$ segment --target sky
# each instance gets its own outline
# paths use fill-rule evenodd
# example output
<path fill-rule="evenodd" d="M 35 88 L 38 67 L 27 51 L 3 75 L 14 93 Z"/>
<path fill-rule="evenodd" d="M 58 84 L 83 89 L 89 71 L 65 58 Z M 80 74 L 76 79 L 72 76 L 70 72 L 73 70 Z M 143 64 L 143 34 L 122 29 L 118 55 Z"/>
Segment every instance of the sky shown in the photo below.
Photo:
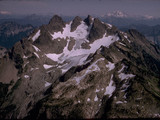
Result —
<path fill-rule="evenodd" d="M 70 16 L 76 16 L 78 15 L 83 16 L 87 16 L 88 14 L 93 15 L 97 15 L 101 16 L 105 15 L 110 12 L 116 11 L 118 10 L 126 13 L 130 15 L 147 15 L 155 17 L 160 17 L 160 0 L 0 0 L 0 14 L 15 15 L 25 15 L 34 14 L 47 15 L 56 14 Z"/>

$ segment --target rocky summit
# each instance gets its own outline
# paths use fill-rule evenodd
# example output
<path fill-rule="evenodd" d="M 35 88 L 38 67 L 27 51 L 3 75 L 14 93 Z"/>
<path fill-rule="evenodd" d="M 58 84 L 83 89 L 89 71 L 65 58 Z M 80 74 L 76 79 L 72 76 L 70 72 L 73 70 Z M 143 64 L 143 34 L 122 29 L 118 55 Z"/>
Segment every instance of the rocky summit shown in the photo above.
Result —
<path fill-rule="evenodd" d="M 146 40 L 144 36 L 135 30 L 129 30 L 125 32 L 118 30 L 115 26 L 102 22 L 97 18 L 93 18 L 90 16 L 83 20 L 77 16 L 73 21 L 66 23 L 56 14 L 50 21 L 48 25 L 44 25 L 35 30 L 32 34 L 16 43 L 12 49 L 4 54 L 0 59 L 0 118 L 11 119 L 61 119 L 80 118 L 84 119 L 101 118 L 160 118 L 160 49 L 153 44 Z"/>

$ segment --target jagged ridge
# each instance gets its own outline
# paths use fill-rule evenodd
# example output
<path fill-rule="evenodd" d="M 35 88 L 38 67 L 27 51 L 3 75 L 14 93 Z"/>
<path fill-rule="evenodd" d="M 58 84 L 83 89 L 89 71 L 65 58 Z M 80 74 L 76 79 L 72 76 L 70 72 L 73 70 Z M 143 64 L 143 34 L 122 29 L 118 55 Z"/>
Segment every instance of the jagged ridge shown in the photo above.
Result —
<path fill-rule="evenodd" d="M 68 23 L 64 23 L 62 19 L 59 16 L 55 15 L 51 20 L 48 25 L 45 25 L 34 31 L 33 34 L 19 42 L 15 45 L 10 53 L 5 56 L 8 61 L 4 58 L 0 59 L 1 61 L 5 61 L 2 66 L 9 64 L 15 69 L 14 80 L 8 78 L 7 82 L 1 80 L 4 91 L 6 88 L 6 83 L 10 87 L 6 96 L 1 97 L 0 118 L 21 118 L 34 119 L 47 118 L 51 119 L 58 118 L 109 118 L 148 117 L 159 117 L 159 96 L 160 98 L 158 83 L 159 85 L 160 58 L 159 49 L 150 44 L 141 34 L 134 30 L 130 30 L 126 33 L 120 31 L 115 27 L 109 24 L 102 22 L 96 18 L 89 16 L 84 20 L 78 17 Z M 9 68 L 5 70 L 9 72 Z"/>

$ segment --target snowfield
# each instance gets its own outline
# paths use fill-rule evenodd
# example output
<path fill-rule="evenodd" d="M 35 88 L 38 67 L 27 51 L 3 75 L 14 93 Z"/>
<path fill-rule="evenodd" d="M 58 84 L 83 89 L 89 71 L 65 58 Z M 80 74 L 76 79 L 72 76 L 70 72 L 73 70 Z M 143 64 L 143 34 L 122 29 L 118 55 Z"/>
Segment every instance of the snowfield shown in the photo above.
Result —
<path fill-rule="evenodd" d="M 109 70 L 110 71 L 114 69 L 115 68 L 115 64 L 110 62 L 108 62 L 108 64 L 106 66 Z"/>
<path fill-rule="evenodd" d="M 89 44 L 90 48 L 91 49 L 85 49 L 81 48 L 81 44 L 84 43 L 89 43 L 89 41 L 88 42 L 87 37 L 89 34 L 90 26 L 89 28 L 83 21 L 81 23 L 74 32 L 70 32 L 71 28 L 71 22 L 65 26 L 62 33 L 60 32 L 56 32 L 53 34 L 51 34 L 53 39 L 64 38 L 64 39 L 68 38 L 67 40 L 67 44 L 64 48 L 62 53 L 58 54 L 52 53 L 45 54 L 48 58 L 61 64 L 66 61 L 69 64 L 60 68 L 63 69 L 63 72 L 66 71 L 72 67 L 77 65 L 81 65 L 84 64 L 87 58 L 91 53 L 95 53 L 97 49 L 98 49 L 102 46 L 106 46 L 107 47 L 114 42 L 119 40 L 119 37 L 117 36 L 107 36 L 106 38 L 106 34 L 101 38 L 97 40 L 90 44 Z M 74 45 L 71 51 L 68 50 L 68 46 L 70 41 L 70 37 L 74 38 L 76 40 Z"/>
<path fill-rule="evenodd" d="M 111 75 L 110 82 L 108 86 L 107 85 L 106 90 L 104 94 L 105 95 L 109 95 L 109 97 L 111 97 L 113 92 L 114 92 L 116 88 L 117 87 L 113 85 L 114 81 L 113 80 L 113 75 Z"/>
<path fill-rule="evenodd" d="M 45 64 L 42 66 L 46 69 L 50 69 L 49 68 L 53 67 L 53 65 L 49 65 Z"/>
<path fill-rule="evenodd" d="M 52 84 L 46 81 L 45 82 L 45 87 L 47 87 L 51 85 Z"/>

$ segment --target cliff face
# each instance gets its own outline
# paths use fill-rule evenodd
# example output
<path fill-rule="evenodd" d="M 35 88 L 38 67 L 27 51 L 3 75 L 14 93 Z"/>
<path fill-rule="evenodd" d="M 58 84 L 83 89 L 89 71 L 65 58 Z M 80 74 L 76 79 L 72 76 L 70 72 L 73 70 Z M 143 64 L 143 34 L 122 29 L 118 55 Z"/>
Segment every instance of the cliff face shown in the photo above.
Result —
<path fill-rule="evenodd" d="M 122 118 L 151 117 L 159 117 L 160 107 L 159 109 L 160 90 L 159 86 L 160 58 L 160 50 L 146 40 L 144 36 L 134 30 L 130 30 L 125 33 L 120 31 L 115 27 L 109 24 L 102 22 L 96 18 L 89 16 L 83 21 L 81 18 L 77 17 L 69 23 L 64 23 L 60 17 L 56 15 L 51 20 L 48 25 L 45 25 L 36 30 L 27 38 L 15 44 L 11 51 L 4 57 L 0 59 L 1 63 L 0 67 L 8 66 L 5 71 L 0 71 L 4 77 L 11 74 L 12 78 L 3 79 L 1 81 L 1 86 L 3 86 L 0 92 L 3 93 L 1 97 L 0 118 L 18 118 L 39 119 L 46 118 L 50 119 L 59 118 Z"/>

